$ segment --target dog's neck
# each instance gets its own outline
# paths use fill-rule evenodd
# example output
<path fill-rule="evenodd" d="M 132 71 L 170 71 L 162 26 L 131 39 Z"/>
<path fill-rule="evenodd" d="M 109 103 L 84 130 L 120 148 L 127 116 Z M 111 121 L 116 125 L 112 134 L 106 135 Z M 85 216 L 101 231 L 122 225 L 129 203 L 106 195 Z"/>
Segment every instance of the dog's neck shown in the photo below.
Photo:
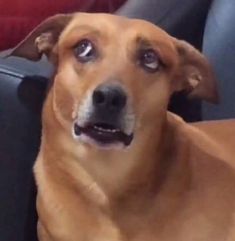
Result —
<path fill-rule="evenodd" d="M 128 202 L 128 199 L 138 196 L 145 196 L 154 195 L 166 188 L 171 189 L 171 184 L 174 183 L 174 191 L 170 193 L 178 192 L 176 183 L 179 183 L 178 187 L 182 188 L 181 182 L 185 182 L 186 179 L 185 172 L 186 163 L 174 163 L 178 160 L 176 156 L 176 145 L 175 135 L 174 118 L 170 114 L 170 118 L 167 114 L 156 122 L 154 128 L 146 127 L 145 134 L 143 137 L 137 137 L 136 141 L 126 150 L 102 150 L 82 144 L 73 139 L 72 134 L 63 128 L 54 116 L 53 111 L 47 111 L 47 118 L 43 118 L 43 128 L 47 129 L 44 133 L 42 144 L 42 148 L 46 149 L 50 145 L 50 150 L 44 152 L 48 154 L 45 158 L 47 163 L 52 163 L 50 158 L 58 158 L 54 162 L 53 169 L 56 169 L 56 162 L 58 165 L 58 170 L 62 173 L 58 176 L 70 174 L 69 180 L 74 179 L 73 183 L 77 183 L 77 187 L 84 186 L 90 189 L 91 194 L 93 190 L 96 200 L 101 203 L 110 200 L 120 200 Z M 49 108 L 50 101 L 48 100 L 46 104 L 48 109 Z M 58 156 L 62 158 L 59 161 Z"/>

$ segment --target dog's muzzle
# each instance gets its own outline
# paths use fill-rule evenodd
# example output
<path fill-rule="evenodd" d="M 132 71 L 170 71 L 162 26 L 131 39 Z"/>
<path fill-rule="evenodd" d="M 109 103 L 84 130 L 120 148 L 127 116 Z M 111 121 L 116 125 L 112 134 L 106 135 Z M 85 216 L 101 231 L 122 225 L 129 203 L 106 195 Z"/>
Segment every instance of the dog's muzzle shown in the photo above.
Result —
<path fill-rule="evenodd" d="M 74 134 L 78 137 L 84 135 L 90 139 L 101 145 L 120 144 L 120 143 L 126 146 L 130 145 L 133 138 L 133 123 L 131 129 L 128 125 L 128 120 L 125 119 L 127 107 L 127 96 L 125 92 L 121 86 L 116 84 L 102 84 L 96 88 L 92 94 L 90 103 L 85 106 L 90 110 L 80 111 L 84 113 L 88 113 L 85 119 L 80 117 L 78 112 L 78 121 L 75 122 L 74 127 Z M 82 113 L 79 114 L 83 115 Z"/>

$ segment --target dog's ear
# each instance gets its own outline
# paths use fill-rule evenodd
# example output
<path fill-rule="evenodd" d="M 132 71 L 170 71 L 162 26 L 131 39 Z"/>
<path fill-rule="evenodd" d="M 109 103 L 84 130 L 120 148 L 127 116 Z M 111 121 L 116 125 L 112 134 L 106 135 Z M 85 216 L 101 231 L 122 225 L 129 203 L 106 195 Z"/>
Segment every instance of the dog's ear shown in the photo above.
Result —
<path fill-rule="evenodd" d="M 214 103 L 218 103 L 218 99 L 219 99 L 217 90 L 217 86 L 214 74 L 210 65 L 206 58 L 197 50 L 192 46 L 186 42 L 181 40 L 173 39 L 175 45 L 178 53 L 179 59 L 179 66 L 177 75 L 178 81 L 180 84 L 179 90 L 187 91 L 188 96 L 194 98 L 194 97 L 202 99 Z"/>
<path fill-rule="evenodd" d="M 59 37 L 61 33 L 66 26 L 70 21 L 72 17 L 72 13 L 71 15 L 67 14 L 58 14 L 47 19 L 38 26 L 21 42 L 12 50 L 8 56 L 15 56 L 25 58 L 34 61 L 40 60 L 41 56 L 44 54 L 48 57 L 50 57 L 51 52 Z"/>

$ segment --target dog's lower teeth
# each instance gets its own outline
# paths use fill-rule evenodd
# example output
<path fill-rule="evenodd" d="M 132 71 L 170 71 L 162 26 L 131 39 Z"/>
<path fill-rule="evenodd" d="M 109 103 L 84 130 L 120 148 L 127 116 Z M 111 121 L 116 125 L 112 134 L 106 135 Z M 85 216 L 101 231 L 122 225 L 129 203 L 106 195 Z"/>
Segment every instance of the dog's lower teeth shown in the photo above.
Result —
<path fill-rule="evenodd" d="M 107 132 L 109 132 L 113 133 L 117 131 L 116 129 L 107 129 Z"/>
<path fill-rule="evenodd" d="M 115 133 L 119 131 L 118 129 L 107 129 L 94 125 L 94 129 L 98 131 L 100 133 L 102 132 L 106 132 Z"/>
<path fill-rule="evenodd" d="M 94 126 L 94 130 L 95 129 L 99 131 L 103 131 L 104 129 L 100 127 L 96 126 Z"/>

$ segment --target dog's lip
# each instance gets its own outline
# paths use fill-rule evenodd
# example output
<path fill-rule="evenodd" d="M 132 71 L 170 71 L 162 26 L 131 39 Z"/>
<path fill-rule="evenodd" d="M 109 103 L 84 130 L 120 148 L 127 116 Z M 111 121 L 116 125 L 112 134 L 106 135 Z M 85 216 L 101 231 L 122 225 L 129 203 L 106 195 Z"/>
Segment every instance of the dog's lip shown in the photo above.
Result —
<path fill-rule="evenodd" d="M 103 145 L 118 143 L 122 143 L 126 146 L 129 146 L 132 141 L 133 137 L 133 134 L 128 135 L 119 128 L 116 127 L 105 123 L 92 123 L 94 124 L 89 123 L 83 126 L 79 126 L 76 122 L 74 125 L 74 134 L 77 136 L 81 136 L 79 135 L 83 134 L 88 136 L 97 142 Z"/>

